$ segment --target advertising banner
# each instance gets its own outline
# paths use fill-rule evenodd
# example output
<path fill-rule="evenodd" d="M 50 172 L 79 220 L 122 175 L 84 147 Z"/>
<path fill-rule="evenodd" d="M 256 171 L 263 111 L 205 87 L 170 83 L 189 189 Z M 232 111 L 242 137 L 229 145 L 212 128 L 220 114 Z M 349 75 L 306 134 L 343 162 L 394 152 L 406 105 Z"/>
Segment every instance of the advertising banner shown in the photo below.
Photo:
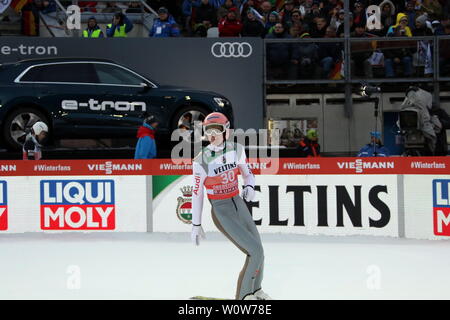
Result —
<path fill-rule="evenodd" d="M 283 233 L 341 235 L 361 235 L 398 236 L 397 175 L 359 176 L 321 175 L 288 175 L 284 176 L 272 175 L 259 175 L 256 179 L 256 195 L 255 202 L 247 203 L 254 220 L 261 232 L 274 233 Z M 192 180 L 191 176 L 164 176 L 154 178 L 153 190 L 158 194 L 154 194 L 153 219 L 154 232 L 186 232 L 190 231 L 191 212 Z M 211 219 L 211 207 L 209 202 L 205 197 L 204 202 L 202 226 L 207 231 L 217 231 Z"/>
<path fill-rule="evenodd" d="M 428 176 L 404 175 L 405 231 L 406 238 L 429 239 L 450 239 L 450 175 L 436 175 Z"/>
<path fill-rule="evenodd" d="M 67 176 L 53 178 L 49 177 L 6 177 L 0 181 L 0 231 L 12 233 L 31 232 L 103 231 L 116 232 L 147 232 L 147 218 L 151 194 L 146 194 L 146 176 L 111 176 L 106 178 L 102 177 L 82 176 L 73 177 Z"/>

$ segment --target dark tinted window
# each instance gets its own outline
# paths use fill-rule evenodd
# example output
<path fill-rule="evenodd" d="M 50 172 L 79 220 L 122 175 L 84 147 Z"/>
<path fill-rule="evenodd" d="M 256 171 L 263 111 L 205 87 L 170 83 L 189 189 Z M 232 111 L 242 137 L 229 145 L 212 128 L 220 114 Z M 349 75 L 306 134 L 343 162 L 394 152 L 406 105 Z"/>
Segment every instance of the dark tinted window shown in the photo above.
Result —
<path fill-rule="evenodd" d="M 56 64 L 37 66 L 30 69 L 20 80 L 21 81 L 48 82 L 65 82 L 88 83 L 97 83 L 98 81 L 94 68 L 91 63 L 69 63 L 67 64 Z"/>
<path fill-rule="evenodd" d="M 124 69 L 117 66 L 106 64 L 101 64 L 97 63 L 94 64 L 98 79 L 99 79 L 99 83 L 106 84 L 131 85 L 139 85 L 145 81 L 140 77 Z"/>

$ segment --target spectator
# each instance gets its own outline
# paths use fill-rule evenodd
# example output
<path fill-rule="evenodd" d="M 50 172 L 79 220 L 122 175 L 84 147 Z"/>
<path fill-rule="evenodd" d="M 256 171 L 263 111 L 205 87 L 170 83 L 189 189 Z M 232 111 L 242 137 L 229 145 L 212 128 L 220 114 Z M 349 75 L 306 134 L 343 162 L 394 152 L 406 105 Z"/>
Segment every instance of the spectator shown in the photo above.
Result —
<path fill-rule="evenodd" d="M 281 22 L 279 16 L 278 12 L 274 11 L 272 11 L 269 16 L 269 18 L 264 27 L 265 31 L 265 35 L 272 33 L 273 29 L 276 24 Z"/>
<path fill-rule="evenodd" d="M 366 25 L 366 15 L 364 5 L 361 1 L 356 1 L 354 5 L 353 18 L 354 25 Z"/>
<path fill-rule="evenodd" d="M 219 32 L 219 37 L 239 37 L 243 27 L 241 21 L 236 18 L 236 13 L 237 9 L 234 7 L 229 10 L 229 11 L 225 17 L 220 21 L 218 26 Z"/>
<path fill-rule="evenodd" d="M 327 22 L 325 18 L 323 17 L 319 17 L 315 19 L 315 23 L 311 29 L 311 31 L 310 33 L 312 38 L 321 38 L 325 37 L 326 32 L 327 28 Z"/>
<path fill-rule="evenodd" d="M 443 13 L 442 7 L 438 0 L 423 0 L 422 3 L 421 9 L 429 15 L 432 16 L 437 19 L 441 18 Z"/>
<path fill-rule="evenodd" d="M 394 4 L 390 1 L 388 0 L 384 0 L 379 6 L 381 10 L 381 22 L 383 30 L 383 35 L 385 35 L 390 27 L 395 24 L 395 8 Z"/>
<path fill-rule="evenodd" d="M 332 11 L 333 13 L 331 16 L 329 25 L 336 30 L 338 30 L 339 26 L 344 24 L 345 14 L 345 10 L 342 9 L 338 11 L 334 10 Z"/>
<path fill-rule="evenodd" d="M 299 38 L 302 32 L 302 26 L 297 24 L 293 24 L 289 29 L 289 33 L 292 38 Z"/>
<path fill-rule="evenodd" d="M 264 22 L 266 22 L 269 20 L 269 16 L 272 11 L 273 11 L 272 6 L 272 4 L 268 1 L 263 1 L 260 6 L 260 10 L 259 11 L 262 17 Z"/>
<path fill-rule="evenodd" d="M 138 2 L 131 2 L 128 4 L 128 8 L 126 9 L 126 13 L 141 13 L 143 12 L 141 6 L 142 5 Z"/>
<path fill-rule="evenodd" d="M 295 7 L 294 6 L 294 1 L 292 0 L 287 0 L 284 2 L 284 6 L 283 8 L 280 12 L 280 18 L 282 23 L 287 26 L 291 24 L 291 19 L 292 13 Z"/>
<path fill-rule="evenodd" d="M 343 6 L 344 6 L 342 1 L 338 0 L 329 0 L 324 2 L 324 5 L 322 9 L 323 15 L 328 18 L 327 19 L 328 21 L 332 18 L 331 17 L 336 15 L 339 14 L 339 11 L 342 10 Z"/>
<path fill-rule="evenodd" d="M 199 30 L 201 30 L 201 36 L 207 37 L 207 31 L 209 28 L 217 26 L 217 16 L 216 9 L 211 5 L 209 0 L 201 0 L 200 5 L 196 9 L 195 20 L 194 33 L 199 36 Z"/>
<path fill-rule="evenodd" d="M 320 146 L 318 142 L 318 137 L 317 130 L 315 129 L 308 129 L 307 132 L 306 137 L 304 137 L 299 141 L 297 149 L 299 154 L 299 157 L 320 157 Z"/>
<path fill-rule="evenodd" d="M 158 18 L 155 19 L 152 28 L 149 33 L 149 37 L 161 38 L 172 37 L 180 37 L 180 30 L 174 18 L 170 15 L 168 10 L 164 7 L 160 7 L 158 10 Z"/>
<path fill-rule="evenodd" d="M 198 5 L 198 4 L 197 0 L 183 0 L 182 7 L 182 22 L 184 30 L 188 36 L 192 36 L 192 25 L 193 23 L 192 18 L 193 6 Z"/>
<path fill-rule="evenodd" d="M 363 51 L 351 52 L 351 69 L 352 75 L 359 77 L 369 78 L 373 78 L 373 73 L 372 66 L 368 59 L 372 56 L 372 52 Z M 355 26 L 354 32 L 351 33 L 351 37 L 365 38 L 369 36 L 366 32 L 366 24 L 359 24 Z"/>
<path fill-rule="evenodd" d="M 304 19 L 305 23 L 309 24 L 307 25 L 312 25 L 315 23 L 315 19 L 319 17 L 322 17 L 322 11 L 321 13 L 320 3 L 318 0 L 314 0 L 312 4 L 310 12 L 305 14 Z"/>
<path fill-rule="evenodd" d="M 47 136 L 49 131 L 48 127 L 45 123 L 41 121 L 36 121 L 38 122 L 34 123 L 31 129 L 31 132 L 27 134 L 23 148 L 23 160 L 40 160 L 42 157 L 41 144 Z"/>
<path fill-rule="evenodd" d="M 413 31 L 413 36 L 431 36 L 433 35 L 433 31 L 427 26 L 427 17 L 424 13 L 423 15 L 418 16 L 415 22 L 415 28 Z"/>
<path fill-rule="evenodd" d="M 274 43 L 267 43 L 267 58 L 268 79 L 287 79 L 287 70 L 292 69 L 291 64 L 291 44 L 287 42 L 278 42 Z M 284 25 L 278 22 L 274 27 L 274 32 L 267 35 L 266 39 L 290 39 L 291 37 L 286 31 Z"/>
<path fill-rule="evenodd" d="M 441 35 L 445 35 L 444 28 L 441 22 L 437 20 L 435 20 L 431 23 L 431 27 L 432 35 L 436 35 L 437 36 Z"/>
<path fill-rule="evenodd" d="M 395 36 L 393 35 L 412 37 L 412 33 L 410 28 L 408 25 L 408 17 L 403 13 L 398 13 L 397 17 L 396 24 L 392 26 L 388 29 L 387 36 Z"/>
<path fill-rule="evenodd" d="M 337 29 L 337 37 L 344 37 L 345 35 L 344 23 L 341 23 Z M 354 22 L 353 15 L 350 11 L 349 13 L 349 21 L 350 29 L 350 33 L 351 35 L 353 31 L 354 33 Z"/>
<path fill-rule="evenodd" d="M 301 13 L 298 9 L 294 9 L 291 14 L 291 20 L 286 25 L 287 27 L 291 27 L 293 25 L 303 25 L 303 19 Z"/>
<path fill-rule="evenodd" d="M 293 63 L 296 67 L 290 68 L 290 73 L 289 75 L 290 79 L 295 79 L 304 78 L 308 79 L 315 78 L 316 72 L 316 67 L 318 64 L 318 47 L 315 43 L 311 42 L 303 42 L 294 45 L 292 52 L 292 59 Z M 303 33 L 299 38 L 306 39 L 311 38 L 310 33 Z"/>
<path fill-rule="evenodd" d="M 312 9 L 313 4 L 313 0 L 305 0 L 301 5 L 300 3 L 299 9 L 302 15 L 302 18 L 305 18 L 305 16 L 310 14 Z"/>
<path fill-rule="evenodd" d="M 413 26 L 415 25 L 416 19 L 418 16 L 418 15 L 415 9 L 415 5 L 416 1 L 414 0 L 409 0 L 406 5 L 405 14 L 407 15 L 408 19 L 408 25 Z"/>
<path fill-rule="evenodd" d="M 411 49 L 404 47 L 405 48 L 393 49 L 389 49 L 383 51 L 385 59 L 384 61 L 385 67 L 385 76 L 389 78 L 395 77 L 395 65 L 403 65 L 403 75 L 407 77 L 411 76 L 413 72 L 412 65 L 412 55 L 413 53 Z M 397 24 L 389 29 L 388 36 L 403 37 L 411 37 L 412 35 L 410 28 L 407 26 L 408 22 L 408 19 L 406 15 L 400 12 L 397 16 Z"/>
<path fill-rule="evenodd" d="M 337 63 L 343 58 L 341 53 L 343 49 L 341 43 L 337 42 L 324 42 L 318 44 L 318 53 L 320 64 L 322 71 L 322 79 L 328 79 L 336 63 Z M 336 32 L 334 28 L 328 27 L 326 30 L 325 38 L 336 38 Z"/>
<path fill-rule="evenodd" d="M 127 34 L 133 29 L 133 25 L 131 21 L 127 18 L 127 16 L 120 12 L 115 14 L 112 20 L 112 23 L 107 25 L 106 32 L 107 37 L 127 37 Z"/>
<path fill-rule="evenodd" d="M 439 120 L 442 126 L 441 130 L 436 133 L 437 140 L 434 155 L 437 156 L 448 156 L 448 146 L 446 130 L 450 128 L 450 117 L 444 109 L 441 109 L 439 105 L 433 102 L 430 112 L 430 116 L 436 116 Z"/>
<path fill-rule="evenodd" d="M 91 16 L 88 20 L 87 28 L 83 31 L 83 37 L 86 38 L 103 38 L 104 36 L 103 32 L 102 31 L 98 25 L 97 22 L 96 18 L 93 16 Z"/>
<path fill-rule="evenodd" d="M 143 121 L 143 125 L 139 127 L 137 134 L 138 140 L 136 146 L 134 159 L 152 159 L 156 157 L 157 153 L 155 139 L 155 132 L 159 124 L 158 120 L 154 115 L 150 115 Z"/>
<path fill-rule="evenodd" d="M 382 143 L 381 138 L 381 133 L 377 131 L 372 131 L 374 132 L 370 132 L 371 141 L 362 148 L 361 149 L 357 155 L 357 157 L 386 157 L 390 156 L 390 152 L 389 151 Z"/>
<path fill-rule="evenodd" d="M 236 18 L 236 19 L 240 20 L 241 19 L 239 10 L 238 9 L 233 0 L 225 0 L 224 4 L 220 7 L 217 10 L 217 20 L 219 21 L 225 17 L 228 13 L 230 9 L 235 8 Z"/>
<path fill-rule="evenodd" d="M 257 20 L 255 15 L 252 10 L 249 9 L 247 13 L 247 17 L 244 22 L 243 24 L 242 35 L 244 37 L 263 37 L 265 33 L 265 29 L 263 24 L 258 20 Z"/>

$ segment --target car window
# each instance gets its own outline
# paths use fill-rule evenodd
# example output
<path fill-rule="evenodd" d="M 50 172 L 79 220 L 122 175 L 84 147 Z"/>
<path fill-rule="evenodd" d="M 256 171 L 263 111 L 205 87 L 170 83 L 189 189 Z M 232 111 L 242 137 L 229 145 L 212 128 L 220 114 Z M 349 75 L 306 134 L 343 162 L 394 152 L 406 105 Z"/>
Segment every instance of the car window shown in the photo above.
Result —
<path fill-rule="evenodd" d="M 26 74 L 21 77 L 20 81 L 45 82 L 60 82 L 89 83 L 98 83 L 98 80 L 92 64 L 88 63 L 67 63 L 62 64 L 53 64 L 37 66 L 30 69 Z"/>
<path fill-rule="evenodd" d="M 99 83 L 104 84 L 127 85 L 135 85 L 137 86 L 146 81 L 138 76 L 124 69 L 117 66 L 106 64 L 101 64 L 97 63 L 94 64 L 98 79 L 99 79 Z"/>

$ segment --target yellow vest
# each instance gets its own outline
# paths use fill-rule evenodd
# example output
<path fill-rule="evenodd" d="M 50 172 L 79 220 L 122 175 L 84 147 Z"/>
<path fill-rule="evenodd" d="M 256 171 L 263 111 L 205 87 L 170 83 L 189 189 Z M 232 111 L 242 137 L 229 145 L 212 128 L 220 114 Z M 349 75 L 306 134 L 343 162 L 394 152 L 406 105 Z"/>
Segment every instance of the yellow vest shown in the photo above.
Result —
<path fill-rule="evenodd" d="M 87 38 L 91 37 L 92 38 L 99 38 L 101 33 L 101 30 L 100 29 L 96 29 L 98 30 L 94 30 L 89 36 L 89 34 L 88 30 L 84 30 L 83 33 L 83 37 Z"/>
<path fill-rule="evenodd" d="M 113 37 L 127 37 L 127 35 L 125 31 L 126 25 L 125 23 L 124 25 L 120 26 L 116 26 L 115 31 Z M 108 24 L 107 27 L 110 28 L 112 27 L 112 24 Z"/>

